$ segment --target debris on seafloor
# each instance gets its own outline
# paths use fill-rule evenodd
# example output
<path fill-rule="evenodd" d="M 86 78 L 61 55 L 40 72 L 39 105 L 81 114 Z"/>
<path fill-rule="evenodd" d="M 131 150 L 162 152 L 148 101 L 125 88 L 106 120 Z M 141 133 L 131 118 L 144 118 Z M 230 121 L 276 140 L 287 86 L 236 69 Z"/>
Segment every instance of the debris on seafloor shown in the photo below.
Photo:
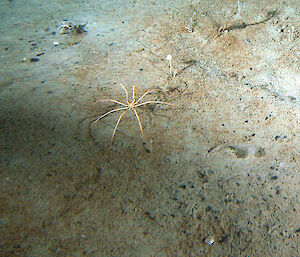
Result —
<path fill-rule="evenodd" d="M 238 158 L 245 158 L 249 156 L 260 157 L 262 157 L 266 155 L 266 149 L 263 147 L 252 144 L 239 144 L 241 145 L 237 145 L 229 146 L 229 149 L 233 150 Z"/>
<path fill-rule="evenodd" d="M 75 34 L 81 34 L 85 32 L 87 32 L 85 28 L 87 24 L 87 21 L 85 24 L 73 25 L 70 23 L 72 22 L 66 23 L 65 22 L 56 29 L 60 31 L 60 34 L 67 34 L 71 32 Z"/>
<path fill-rule="evenodd" d="M 204 243 L 209 246 L 213 244 L 214 243 L 214 239 L 213 236 L 209 236 L 207 237 L 203 240 Z"/>

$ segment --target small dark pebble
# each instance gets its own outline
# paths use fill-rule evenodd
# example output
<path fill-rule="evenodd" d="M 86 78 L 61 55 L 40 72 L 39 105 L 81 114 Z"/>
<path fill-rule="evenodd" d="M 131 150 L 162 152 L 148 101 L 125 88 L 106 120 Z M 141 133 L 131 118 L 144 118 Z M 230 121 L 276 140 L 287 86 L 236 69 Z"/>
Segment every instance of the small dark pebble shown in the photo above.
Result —
<path fill-rule="evenodd" d="M 186 189 L 186 185 L 180 185 L 179 188 L 184 189 Z"/>
<path fill-rule="evenodd" d="M 275 135 L 275 140 L 277 140 L 281 137 L 278 135 L 276 137 Z"/>
<path fill-rule="evenodd" d="M 222 236 L 222 237 L 219 241 L 219 243 L 223 243 L 227 242 L 230 236 L 230 234 L 226 234 L 228 235 Z"/>
<path fill-rule="evenodd" d="M 38 62 L 39 60 L 39 58 L 32 58 L 31 57 L 30 62 Z"/>
<path fill-rule="evenodd" d="M 199 170 L 197 170 L 197 172 L 198 176 L 202 179 L 207 176 Z"/>
<path fill-rule="evenodd" d="M 296 233 L 300 233 L 300 228 L 299 228 L 295 230 Z"/>
<path fill-rule="evenodd" d="M 277 180 L 278 178 L 279 177 L 275 175 L 270 178 L 273 180 Z"/>
<path fill-rule="evenodd" d="M 244 203 L 240 200 L 236 200 L 236 204 L 240 205 L 240 204 Z"/>
<path fill-rule="evenodd" d="M 213 208 L 211 206 L 207 206 L 206 208 L 206 212 L 214 211 L 213 210 Z"/>
<path fill-rule="evenodd" d="M 144 214 L 151 220 L 155 220 L 155 217 L 150 215 L 150 212 L 146 211 Z"/>

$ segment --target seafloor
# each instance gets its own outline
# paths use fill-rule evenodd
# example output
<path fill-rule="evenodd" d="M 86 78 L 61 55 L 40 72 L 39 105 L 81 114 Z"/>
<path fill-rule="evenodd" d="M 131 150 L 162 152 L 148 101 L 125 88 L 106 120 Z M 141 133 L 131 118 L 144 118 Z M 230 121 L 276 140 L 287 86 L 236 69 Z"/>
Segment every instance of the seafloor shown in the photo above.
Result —
<path fill-rule="evenodd" d="M 1 135 L 0 256 L 206 256 L 278 256 L 293 257 L 300 256 L 300 201 L 300 8 L 299 1 L 216 0 L 212 1 L 115 0 L 97 1 L 62 0 L 44 1 L 31 0 L 5 1 L 0 2 L 1 22 L 0 27 L 1 61 L 0 65 Z M 125 93 L 120 83 L 128 89 L 130 102 L 132 96 L 131 87 L 135 85 L 136 101 L 144 92 L 154 90 L 132 106 L 131 102 L 120 105 L 111 101 L 94 101 L 108 99 L 125 102 Z M 100 115 L 117 108 L 127 108 L 131 109 L 122 117 L 111 146 L 110 141 L 117 121 L 124 109 L 114 112 L 93 123 Z M 144 132 L 143 138 L 137 117 L 134 111 L 138 113 Z M 167 105 L 147 101 L 164 101 L 173 105 Z"/>

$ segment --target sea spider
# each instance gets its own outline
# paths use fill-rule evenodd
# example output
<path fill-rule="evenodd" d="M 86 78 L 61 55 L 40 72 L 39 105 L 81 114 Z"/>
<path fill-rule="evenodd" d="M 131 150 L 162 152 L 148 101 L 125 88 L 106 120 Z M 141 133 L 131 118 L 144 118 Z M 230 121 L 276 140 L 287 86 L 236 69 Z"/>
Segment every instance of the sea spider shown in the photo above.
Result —
<path fill-rule="evenodd" d="M 122 107 L 109 111 L 102 115 L 92 122 L 92 124 L 98 121 L 108 115 L 115 112 L 119 111 L 123 111 L 119 117 L 114 128 L 110 143 L 111 141 L 111 144 L 113 140 L 117 129 L 120 122 L 125 113 L 132 110 L 134 113 L 136 117 L 143 137 L 144 137 L 143 127 L 140 118 L 136 109 L 138 107 L 140 107 L 149 104 L 160 104 L 173 105 L 173 104 L 161 101 L 151 101 L 141 102 L 144 97 L 154 91 L 148 91 L 143 94 L 137 101 L 135 98 L 135 88 L 136 87 L 132 86 L 132 100 L 129 100 L 128 93 L 127 89 L 121 84 L 120 85 L 125 93 L 126 99 L 126 103 L 125 103 L 112 99 L 97 100 L 94 104 L 101 102 L 112 102 L 120 105 L 124 107 Z"/>

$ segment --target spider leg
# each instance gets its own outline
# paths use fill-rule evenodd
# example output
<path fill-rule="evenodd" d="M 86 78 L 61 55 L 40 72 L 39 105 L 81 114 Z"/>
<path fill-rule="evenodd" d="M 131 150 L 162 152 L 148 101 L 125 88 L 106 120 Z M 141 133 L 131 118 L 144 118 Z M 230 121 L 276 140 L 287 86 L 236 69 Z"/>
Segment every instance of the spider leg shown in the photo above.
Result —
<path fill-rule="evenodd" d="M 120 85 L 123 89 L 125 91 L 126 97 L 126 101 L 128 104 L 128 92 L 126 88 L 121 84 Z"/>
<path fill-rule="evenodd" d="M 134 108 L 133 111 L 134 111 L 139 124 L 140 129 L 143 137 L 144 137 L 143 129 L 141 121 L 137 112 Z"/>
<path fill-rule="evenodd" d="M 169 103 L 161 101 L 148 101 L 143 103 L 135 105 L 134 104 L 134 108 L 139 107 L 144 105 L 153 103 L 162 104 L 170 105 L 175 106 L 174 104 Z"/>
<path fill-rule="evenodd" d="M 143 94 L 135 103 L 136 104 L 142 100 L 146 95 L 156 90 L 150 90 L 152 91 L 148 91 Z"/>
<path fill-rule="evenodd" d="M 95 102 L 93 103 L 95 104 L 99 102 L 108 102 L 106 101 L 115 102 L 113 103 L 119 104 L 123 106 L 127 106 L 127 105 L 119 101 L 118 101 L 111 99 L 107 99 L 101 100 L 102 99 L 98 100 Z"/>
<path fill-rule="evenodd" d="M 110 145 L 112 142 L 114 137 L 118 126 L 123 116 L 127 111 L 124 111 L 120 116 L 116 124 L 112 135 Z"/>
<path fill-rule="evenodd" d="M 127 107 L 120 107 L 122 108 L 114 109 L 104 114 L 99 117 L 94 121 L 91 123 L 94 123 L 106 116 L 110 114 L 111 113 L 122 110 L 126 110 L 129 108 Z"/>
<path fill-rule="evenodd" d="M 132 86 L 132 102 L 135 102 L 135 86 Z"/>

